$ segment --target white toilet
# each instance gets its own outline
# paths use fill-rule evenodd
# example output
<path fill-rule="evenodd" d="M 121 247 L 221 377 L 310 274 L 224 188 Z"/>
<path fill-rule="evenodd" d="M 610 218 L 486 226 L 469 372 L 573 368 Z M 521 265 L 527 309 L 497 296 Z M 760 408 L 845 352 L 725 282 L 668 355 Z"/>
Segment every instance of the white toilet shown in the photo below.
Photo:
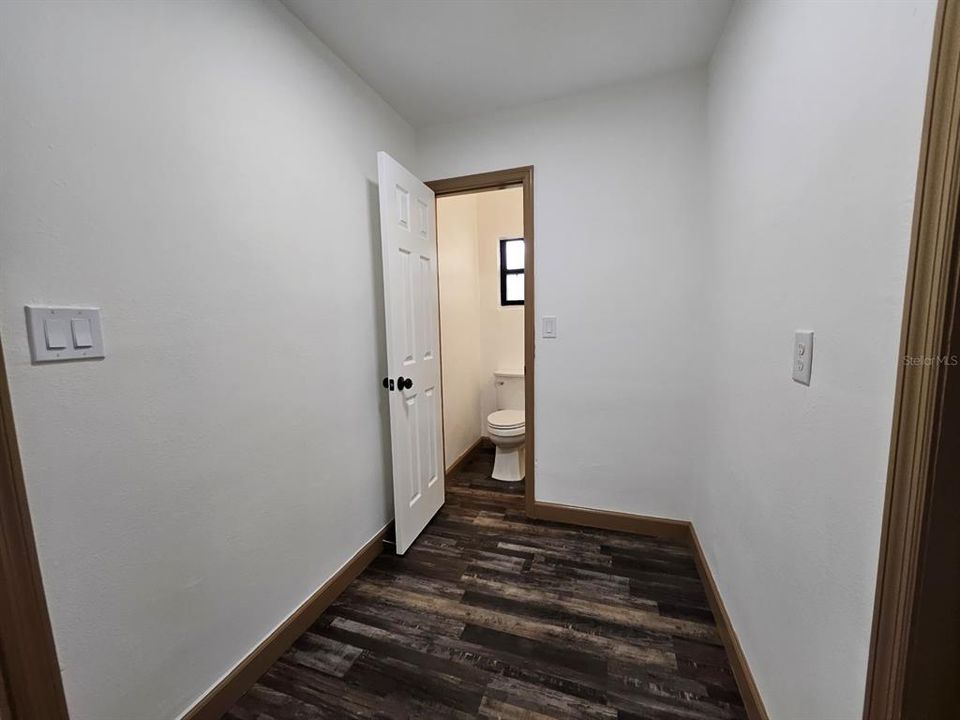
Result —
<path fill-rule="evenodd" d="M 520 372 L 499 371 L 494 373 L 496 389 L 497 410 L 487 416 L 487 432 L 496 449 L 495 461 L 492 478 L 508 482 L 516 482 L 524 479 L 525 461 L 525 452 L 524 375 Z"/>

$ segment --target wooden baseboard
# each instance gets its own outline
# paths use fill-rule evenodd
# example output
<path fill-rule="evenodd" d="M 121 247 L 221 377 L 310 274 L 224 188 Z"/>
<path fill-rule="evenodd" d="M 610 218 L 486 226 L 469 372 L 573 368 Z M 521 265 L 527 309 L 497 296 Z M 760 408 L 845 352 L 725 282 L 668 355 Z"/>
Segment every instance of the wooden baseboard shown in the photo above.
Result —
<path fill-rule="evenodd" d="M 181 720 L 217 720 L 232 707 L 235 703 L 269 668 L 319 617 L 346 588 L 382 551 L 382 541 L 389 529 L 389 525 L 380 531 L 357 552 L 346 564 L 262 642 L 219 683 L 182 716 Z"/>
<path fill-rule="evenodd" d="M 689 524 L 689 541 L 698 570 L 705 588 L 709 604 L 717 625 L 718 632 L 725 647 L 730 665 L 742 698 L 749 720 L 769 720 L 758 689 L 748 665 L 746 658 L 726 609 L 693 525 Z"/>
<path fill-rule="evenodd" d="M 759 692 L 705 556 L 692 523 L 670 519 L 599 510 L 541 502 L 534 502 L 531 516 L 538 519 L 608 530 L 655 536 L 682 542 L 690 546 L 722 641 L 748 716 L 749 720 L 769 720 Z"/>
<path fill-rule="evenodd" d="M 445 471 L 445 476 L 450 476 L 460 469 L 461 466 L 470 454 L 483 443 L 484 438 L 481 436 L 462 453 L 457 458 Z"/>
<path fill-rule="evenodd" d="M 536 501 L 533 505 L 532 517 L 537 519 L 583 526 L 588 527 L 661 537 L 684 542 L 689 541 L 689 523 L 684 521 L 593 509 Z"/>

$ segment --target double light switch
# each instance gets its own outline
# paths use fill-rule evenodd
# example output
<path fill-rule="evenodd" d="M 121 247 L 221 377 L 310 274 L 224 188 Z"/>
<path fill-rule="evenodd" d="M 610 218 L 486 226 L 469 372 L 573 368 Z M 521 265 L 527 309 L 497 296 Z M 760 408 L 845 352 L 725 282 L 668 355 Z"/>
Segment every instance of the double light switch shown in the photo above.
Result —
<path fill-rule="evenodd" d="M 32 361 L 39 362 L 78 359 L 100 358 L 104 355 L 99 308 L 51 307 L 27 306 L 26 310 Z"/>

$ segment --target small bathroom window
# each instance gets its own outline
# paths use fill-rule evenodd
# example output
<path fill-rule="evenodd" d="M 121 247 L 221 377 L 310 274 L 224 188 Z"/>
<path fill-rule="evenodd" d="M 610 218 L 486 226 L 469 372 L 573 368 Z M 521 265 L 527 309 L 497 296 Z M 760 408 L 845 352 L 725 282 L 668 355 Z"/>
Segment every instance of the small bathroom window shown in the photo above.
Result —
<path fill-rule="evenodd" d="M 524 305 L 524 274 L 525 244 L 523 238 L 505 238 L 500 240 L 500 306 Z"/>

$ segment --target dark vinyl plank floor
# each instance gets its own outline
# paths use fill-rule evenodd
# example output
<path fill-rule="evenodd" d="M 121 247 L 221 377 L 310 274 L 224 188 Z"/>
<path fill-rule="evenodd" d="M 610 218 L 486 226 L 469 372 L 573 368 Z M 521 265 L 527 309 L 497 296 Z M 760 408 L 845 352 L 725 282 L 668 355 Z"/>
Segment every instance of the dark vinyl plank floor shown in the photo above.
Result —
<path fill-rule="evenodd" d="M 742 718 L 746 715 L 689 549 L 663 539 L 528 520 L 523 511 L 523 483 L 508 485 L 492 479 L 493 450 L 480 446 L 447 483 L 447 503 L 404 557 L 383 553 L 225 716 L 230 720 L 311 720 L 321 718 L 500 718 L 504 720 L 588 719 L 607 720 L 696 720 Z"/>

